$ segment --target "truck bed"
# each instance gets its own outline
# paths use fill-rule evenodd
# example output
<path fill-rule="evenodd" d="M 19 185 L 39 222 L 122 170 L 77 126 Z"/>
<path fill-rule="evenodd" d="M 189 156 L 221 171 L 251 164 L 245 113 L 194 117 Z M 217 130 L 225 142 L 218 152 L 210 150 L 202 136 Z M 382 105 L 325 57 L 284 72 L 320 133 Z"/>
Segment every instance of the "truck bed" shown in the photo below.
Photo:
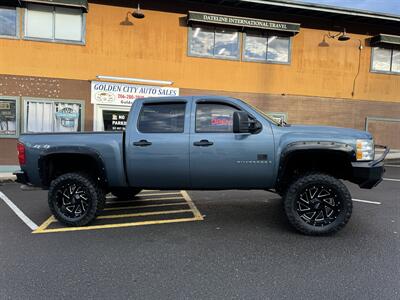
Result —
<path fill-rule="evenodd" d="M 29 179 L 32 184 L 36 185 L 40 185 L 39 167 L 39 163 L 41 156 L 54 152 L 63 150 L 72 153 L 77 152 L 84 153 L 85 151 L 95 153 L 100 157 L 104 164 L 109 184 L 113 186 L 120 187 L 127 185 L 124 166 L 124 132 L 87 132 L 69 133 L 50 133 L 22 134 L 19 140 L 26 146 L 26 164 L 22 166 L 22 170 L 29 170 Z"/>

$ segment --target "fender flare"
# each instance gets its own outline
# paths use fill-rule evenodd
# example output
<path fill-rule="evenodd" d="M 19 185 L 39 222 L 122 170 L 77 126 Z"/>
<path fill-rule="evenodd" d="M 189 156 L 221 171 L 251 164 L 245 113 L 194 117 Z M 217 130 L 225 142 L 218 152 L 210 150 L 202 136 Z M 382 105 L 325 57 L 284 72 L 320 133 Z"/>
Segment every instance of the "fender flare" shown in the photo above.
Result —
<path fill-rule="evenodd" d="M 276 182 L 275 185 L 279 185 L 287 168 L 287 164 L 289 160 L 293 154 L 305 151 L 330 151 L 346 153 L 350 161 L 354 161 L 356 156 L 354 149 L 351 145 L 345 143 L 324 141 L 304 141 L 298 142 L 289 143 L 282 151 L 280 155 L 279 165 L 278 169 Z"/>
<path fill-rule="evenodd" d="M 41 153 L 38 162 L 38 167 L 39 175 L 41 179 L 43 186 L 48 186 L 49 182 L 48 174 L 48 169 L 47 160 L 52 156 L 60 154 L 72 154 L 77 155 L 88 156 L 94 160 L 100 172 L 98 176 L 103 184 L 107 184 L 107 173 L 106 169 L 105 164 L 99 152 L 95 149 L 81 146 L 56 146 L 48 149 Z"/>

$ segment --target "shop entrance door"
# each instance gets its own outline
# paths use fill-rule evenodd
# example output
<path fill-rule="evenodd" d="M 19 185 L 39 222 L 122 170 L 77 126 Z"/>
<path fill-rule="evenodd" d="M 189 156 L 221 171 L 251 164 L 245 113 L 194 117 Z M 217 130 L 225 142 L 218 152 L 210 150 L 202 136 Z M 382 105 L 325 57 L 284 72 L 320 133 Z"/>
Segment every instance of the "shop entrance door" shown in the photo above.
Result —
<path fill-rule="evenodd" d="M 126 124 L 128 117 L 129 112 L 131 107 L 129 106 L 105 105 L 95 105 L 94 114 L 94 131 L 120 131 L 125 130 Z"/>

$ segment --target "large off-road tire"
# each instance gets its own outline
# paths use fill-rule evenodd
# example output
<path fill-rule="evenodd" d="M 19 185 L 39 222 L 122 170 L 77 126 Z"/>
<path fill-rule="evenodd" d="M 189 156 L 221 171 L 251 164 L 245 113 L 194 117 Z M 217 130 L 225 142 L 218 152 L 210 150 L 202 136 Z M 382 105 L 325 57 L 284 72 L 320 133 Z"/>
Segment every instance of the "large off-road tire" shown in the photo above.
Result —
<path fill-rule="evenodd" d="M 290 223 L 293 227 L 302 233 L 308 235 L 323 235 L 335 233 L 344 227 L 350 219 L 352 211 L 352 198 L 346 186 L 339 180 L 329 175 L 318 173 L 312 173 L 303 175 L 297 179 L 289 186 L 284 198 L 284 204 L 285 212 Z"/>
<path fill-rule="evenodd" d="M 103 191 L 90 176 L 80 173 L 67 173 L 58 177 L 51 182 L 48 195 L 48 201 L 50 209 L 56 219 L 63 224 L 70 226 L 83 226 L 88 224 L 94 220 L 105 204 L 105 197 Z"/>
<path fill-rule="evenodd" d="M 132 199 L 143 190 L 141 189 L 131 189 L 127 191 L 113 191 L 112 193 L 117 199 L 118 200 L 124 201 L 125 200 L 130 200 Z"/>

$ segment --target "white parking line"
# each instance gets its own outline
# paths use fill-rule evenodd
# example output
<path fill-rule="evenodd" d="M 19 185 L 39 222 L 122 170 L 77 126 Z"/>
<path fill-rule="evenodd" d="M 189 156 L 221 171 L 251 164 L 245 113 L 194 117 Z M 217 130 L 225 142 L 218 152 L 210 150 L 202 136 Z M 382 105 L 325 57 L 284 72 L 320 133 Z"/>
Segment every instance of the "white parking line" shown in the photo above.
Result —
<path fill-rule="evenodd" d="M 35 223 L 20 210 L 6 195 L 1 192 L 0 193 L 0 197 L 23 222 L 32 230 L 36 230 L 38 227 Z"/>
<path fill-rule="evenodd" d="M 391 167 L 400 168 L 400 165 L 397 165 L 385 164 L 385 167 Z"/>
<path fill-rule="evenodd" d="M 385 178 L 382 179 L 385 181 L 391 181 L 400 182 L 400 179 Z"/>
<path fill-rule="evenodd" d="M 356 202 L 359 202 L 371 204 L 379 205 L 383 204 L 381 202 L 371 201 L 366 200 L 358 199 L 353 198 L 352 200 Z"/>

